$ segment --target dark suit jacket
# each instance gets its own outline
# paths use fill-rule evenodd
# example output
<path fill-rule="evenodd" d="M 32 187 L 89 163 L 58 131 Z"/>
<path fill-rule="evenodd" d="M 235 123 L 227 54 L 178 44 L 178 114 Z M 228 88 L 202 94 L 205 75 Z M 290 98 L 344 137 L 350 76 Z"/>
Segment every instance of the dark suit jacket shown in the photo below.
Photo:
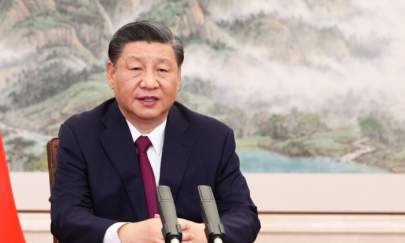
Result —
<path fill-rule="evenodd" d="M 119 110 L 115 99 L 111 99 L 92 110 L 73 116 L 62 125 L 59 132 L 60 142 L 57 158 L 58 162 L 54 184 L 51 196 L 51 232 L 62 242 L 86 243 L 102 242 L 105 232 L 109 226 L 116 222 L 131 222 L 144 220 L 148 218 L 142 179 L 140 175 L 135 147 L 124 117 Z M 214 192 L 223 224 L 227 233 L 225 243 L 248 243 L 254 241 L 260 228 L 256 207 L 252 202 L 247 184 L 240 171 L 238 158 L 235 152 L 235 143 L 232 130 L 225 125 L 214 119 L 193 112 L 176 102 L 170 110 L 166 126 L 159 184 L 170 186 L 176 206 L 178 217 L 184 218 L 197 222 L 202 222 L 197 185 L 210 185 Z"/>

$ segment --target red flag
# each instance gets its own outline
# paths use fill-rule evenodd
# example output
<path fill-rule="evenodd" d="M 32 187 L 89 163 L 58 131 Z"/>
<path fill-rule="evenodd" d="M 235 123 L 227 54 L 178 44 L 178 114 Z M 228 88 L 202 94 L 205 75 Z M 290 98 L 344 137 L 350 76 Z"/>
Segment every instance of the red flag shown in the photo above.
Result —
<path fill-rule="evenodd" d="M 0 243 L 23 243 L 25 242 L 18 218 L 11 187 L 5 153 L 3 146 L 1 132 L 0 135 Z"/>

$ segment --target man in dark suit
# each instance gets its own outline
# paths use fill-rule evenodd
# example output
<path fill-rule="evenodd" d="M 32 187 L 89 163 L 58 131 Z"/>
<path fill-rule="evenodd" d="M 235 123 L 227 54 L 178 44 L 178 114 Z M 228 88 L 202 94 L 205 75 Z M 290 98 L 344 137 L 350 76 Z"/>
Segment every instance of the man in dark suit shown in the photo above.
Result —
<path fill-rule="evenodd" d="M 156 201 L 156 185 L 167 185 L 171 188 L 183 234 L 183 242 L 206 242 L 201 215 L 197 189 L 197 185 L 210 185 L 214 191 L 221 219 L 226 231 L 226 243 L 248 243 L 254 241 L 260 228 L 256 207 L 252 202 L 247 184 L 240 171 L 238 158 L 235 152 L 235 142 L 232 130 L 220 122 L 216 120 L 191 111 L 175 101 L 180 82 L 182 61 L 184 56 L 182 44 L 174 37 L 169 29 L 161 23 L 148 21 L 141 21 L 126 24 L 114 34 L 109 46 L 109 61 L 106 66 L 109 83 L 115 94 L 115 98 L 108 100 L 94 109 L 71 117 L 61 126 L 59 134 L 60 142 L 57 158 L 58 162 L 51 198 L 51 232 L 63 243 L 76 242 L 164 242 L 161 230 L 162 226 L 157 212 Z"/>

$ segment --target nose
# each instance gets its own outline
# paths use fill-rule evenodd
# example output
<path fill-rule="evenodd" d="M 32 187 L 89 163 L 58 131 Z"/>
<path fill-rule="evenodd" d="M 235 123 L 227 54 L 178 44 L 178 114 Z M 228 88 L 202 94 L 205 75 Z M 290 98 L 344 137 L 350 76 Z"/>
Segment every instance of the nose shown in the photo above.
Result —
<path fill-rule="evenodd" d="M 140 85 L 141 88 L 150 89 L 155 89 L 159 86 L 156 75 L 151 71 L 146 71 L 141 80 Z"/>

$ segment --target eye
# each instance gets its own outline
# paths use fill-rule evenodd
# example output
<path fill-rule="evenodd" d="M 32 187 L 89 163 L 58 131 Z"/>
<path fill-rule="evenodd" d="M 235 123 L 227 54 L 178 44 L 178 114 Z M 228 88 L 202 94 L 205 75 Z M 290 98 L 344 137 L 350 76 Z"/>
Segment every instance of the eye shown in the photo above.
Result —
<path fill-rule="evenodd" d="M 141 67 L 130 67 L 129 70 L 137 71 L 141 70 Z"/>
<path fill-rule="evenodd" d="M 158 72 L 162 72 L 167 73 L 168 71 L 168 69 L 162 68 L 158 68 Z"/>

